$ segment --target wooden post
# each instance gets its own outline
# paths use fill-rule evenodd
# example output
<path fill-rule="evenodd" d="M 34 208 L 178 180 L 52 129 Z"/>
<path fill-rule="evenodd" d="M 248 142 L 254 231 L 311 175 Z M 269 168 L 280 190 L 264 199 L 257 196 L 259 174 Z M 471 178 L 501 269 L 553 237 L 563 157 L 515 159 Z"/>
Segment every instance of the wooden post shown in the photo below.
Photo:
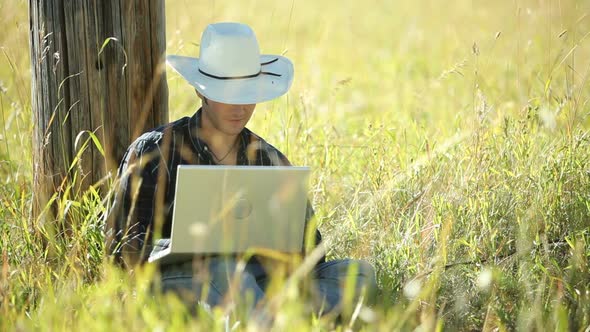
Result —
<path fill-rule="evenodd" d="M 165 77 L 165 19 L 164 0 L 108 0 L 29 0 L 32 74 L 32 108 L 35 127 L 33 140 L 34 184 L 34 217 L 38 215 L 55 192 L 60 197 L 69 187 L 78 192 L 98 183 L 107 176 L 114 176 L 116 168 L 130 142 L 145 130 L 167 122 L 167 87 Z M 100 144 L 102 149 L 91 139 L 93 135 Z M 50 209 L 49 214 L 55 217 L 57 211 Z"/>

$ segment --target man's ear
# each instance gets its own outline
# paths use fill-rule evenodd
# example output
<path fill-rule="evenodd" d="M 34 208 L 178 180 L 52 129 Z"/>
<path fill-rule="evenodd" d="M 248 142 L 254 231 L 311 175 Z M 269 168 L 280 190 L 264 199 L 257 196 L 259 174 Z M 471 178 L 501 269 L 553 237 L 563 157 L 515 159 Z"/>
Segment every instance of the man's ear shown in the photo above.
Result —
<path fill-rule="evenodd" d="M 196 88 L 195 91 L 197 95 L 202 101 L 205 105 L 209 105 L 208 104 L 207 98 L 202 95 Z"/>

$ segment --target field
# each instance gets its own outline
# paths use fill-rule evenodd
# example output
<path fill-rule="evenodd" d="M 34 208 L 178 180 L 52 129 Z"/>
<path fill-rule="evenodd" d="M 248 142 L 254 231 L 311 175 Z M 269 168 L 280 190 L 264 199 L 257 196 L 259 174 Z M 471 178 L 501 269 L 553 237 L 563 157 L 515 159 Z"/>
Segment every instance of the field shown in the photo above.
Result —
<path fill-rule="evenodd" d="M 166 2 L 168 54 L 198 55 L 197 43 L 206 24 L 217 21 L 241 21 L 254 27 L 263 53 L 285 53 L 295 64 L 295 81 L 288 95 L 275 101 L 258 105 L 249 128 L 283 151 L 294 164 L 313 167 L 311 196 L 331 258 L 353 257 L 366 259 L 376 267 L 379 289 L 378 304 L 373 307 L 350 307 L 357 310 L 339 324 L 306 314 L 296 289 L 287 293 L 276 315 L 272 331 L 329 330 L 533 330 L 588 331 L 590 320 L 590 2 L 585 0 L 325 1 L 170 1 Z M 70 237 L 53 237 L 51 227 L 31 218 L 32 172 L 32 131 L 28 3 L 21 0 L 0 1 L 0 124 L 0 330 L 222 330 L 226 328 L 221 309 L 193 320 L 175 298 L 154 296 L 149 293 L 150 267 L 128 275 L 109 264 L 105 257 L 102 213 L 107 210 L 104 201 L 92 192 L 61 198 L 62 212 L 79 215 Z M 191 114 L 199 107 L 196 95 L 180 77 L 168 71 L 170 120 Z M 258 330 L 245 317 L 235 330 Z"/>

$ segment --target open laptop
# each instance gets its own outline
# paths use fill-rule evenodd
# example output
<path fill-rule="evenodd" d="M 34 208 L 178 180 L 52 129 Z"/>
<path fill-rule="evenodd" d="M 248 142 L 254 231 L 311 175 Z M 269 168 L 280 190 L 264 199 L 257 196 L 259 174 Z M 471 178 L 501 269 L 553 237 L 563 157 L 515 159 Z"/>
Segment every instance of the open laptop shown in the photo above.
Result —
<path fill-rule="evenodd" d="M 308 184 L 310 167 L 278 166 L 269 167 L 261 166 L 223 166 L 179 165 L 178 170 L 170 240 L 157 241 L 148 261 L 164 264 L 191 259 L 195 255 L 220 254 L 235 254 L 261 248 L 283 252 L 302 252 L 303 247 Z"/>

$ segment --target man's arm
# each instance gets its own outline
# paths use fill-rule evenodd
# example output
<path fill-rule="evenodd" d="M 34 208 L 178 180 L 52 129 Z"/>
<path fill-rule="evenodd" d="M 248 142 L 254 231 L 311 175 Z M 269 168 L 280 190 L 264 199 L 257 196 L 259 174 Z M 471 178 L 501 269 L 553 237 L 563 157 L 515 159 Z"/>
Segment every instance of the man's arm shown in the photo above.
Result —
<path fill-rule="evenodd" d="M 321 245 L 322 237 L 320 232 L 315 221 L 315 213 L 312 205 L 309 199 L 307 201 L 306 213 L 305 228 L 304 248 L 305 254 L 311 250 L 316 246 Z M 284 166 L 292 166 L 292 165 L 286 156 L 277 149 L 270 145 L 267 143 L 267 153 L 273 165 Z M 325 256 L 324 254 L 318 263 L 325 262 Z M 311 234 L 311 230 L 315 230 L 315 234 Z M 311 242 L 313 238 L 314 242 Z"/>
<path fill-rule="evenodd" d="M 153 229 L 152 225 L 154 220 L 154 205 L 158 183 L 157 170 L 159 161 L 158 154 L 142 151 L 133 144 L 126 153 L 119 169 L 114 201 L 107 220 L 106 241 L 107 253 L 113 256 L 116 263 L 123 266 L 128 267 L 135 265 L 144 261 L 151 250 L 151 242 Z"/>

